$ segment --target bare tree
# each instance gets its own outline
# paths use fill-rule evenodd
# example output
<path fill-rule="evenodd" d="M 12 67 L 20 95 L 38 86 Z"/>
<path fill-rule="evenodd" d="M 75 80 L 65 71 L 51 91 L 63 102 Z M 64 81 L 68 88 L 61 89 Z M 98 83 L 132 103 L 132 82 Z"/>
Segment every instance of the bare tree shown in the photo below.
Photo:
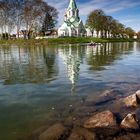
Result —
<path fill-rule="evenodd" d="M 47 9 L 47 5 L 48 7 L 47 3 L 41 0 L 29 0 L 31 1 L 26 0 L 25 3 L 24 7 L 23 16 L 24 20 L 27 33 L 27 38 L 30 39 L 31 35 L 31 33 L 37 25 L 41 24 L 42 18 L 44 19 L 45 17 L 45 13 Z"/>
<path fill-rule="evenodd" d="M 12 11 L 13 9 L 13 14 L 12 18 L 16 29 L 15 29 L 17 33 L 17 37 L 19 38 L 19 34 L 22 26 L 23 26 L 23 8 L 25 1 L 26 0 L 13 0 L 12 5 L 13 3 L 13 7 Z"/>
<path fill-rule="evenodd" d="M 47 27 L 48 28 L 49 26 L 49 28 L 53 26 L 54 27 L 56 22 L 57 12 L 57 10 L 51 6 L 50 6 L 43 0 L 1 0 L 0 3 L 0 27 L 3 33 L 9 32 L 10 33 L 13 29 L 17 31 L 17 35 L 19 38 L 19 32 L 22 30 L 25 36 L 25 38 L 30 38 L 32 33 L 34 32 L 41 31 L 43 23 L 45 26 L 45 30 L 46 29 L 46 24 L 48 24 Z M 46 15 L 49 14 L 49 19 L 51 19 L 49 23 L 47 22 L 45 25 L 45 20 L 48 19 Z"/>
<path fill-rule="evenodd" d="M 13 28 L 12 28 L 14 24 L 12 16 L 13 16 L 13 5 L 12 1 L 8 0 L 2 0 L 0 3 L 0 25 L 2 29 L 2 33 L 9 33 L 10 34 Z"/>

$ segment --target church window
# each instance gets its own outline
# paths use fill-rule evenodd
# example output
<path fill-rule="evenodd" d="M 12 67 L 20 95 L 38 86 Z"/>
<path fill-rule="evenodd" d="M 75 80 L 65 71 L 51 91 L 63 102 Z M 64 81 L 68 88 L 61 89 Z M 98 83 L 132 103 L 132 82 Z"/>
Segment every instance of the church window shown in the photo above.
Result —
<path fill-rule="evenodd" d="M 73 11 L 73 17 L 75 15 L 75 11 Z"/>

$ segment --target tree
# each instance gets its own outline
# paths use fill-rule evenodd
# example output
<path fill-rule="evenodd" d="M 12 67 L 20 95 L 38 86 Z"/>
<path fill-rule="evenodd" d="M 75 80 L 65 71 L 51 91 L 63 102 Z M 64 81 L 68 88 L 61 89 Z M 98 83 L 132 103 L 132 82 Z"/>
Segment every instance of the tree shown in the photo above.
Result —
<path fill-rule="evenodd" d="M 32 33 L 36 33 L 41 31 L 43 23 L 44 25 L 44 29 L 46 30 L 51 29 L 55 26 L 57 17 L 57 10 L 51 6 L 47 4 L 48 3 L 43 0 L 1 0 L 0 3 L 0 27 L 2 31 L 2 33 L 6 33 L 7 32 L 10 34 L 11 31 L 16 28 L 18 37 L 19 37 L 19 33 L 21 30 L 24 31 L 24 36 L 29 39 L 30 38 Z"/>
<path fill-rule="evenodd" d="M 108 37 L 110 37 L 111 31 L 111 24 L 113 20 L 114 19 L 110 16 L 106 16 L 106 22 L 104 23 L 105 25 L 105 35 L 106 39 Z"/>
<path fill-rule="evenodd" d="M 46 12 L 45 18 L 43 22 L 42 28 L 42 32 L 44 36 L 46 32 L 49 31 L 53 30 L 57 22 L 58 14 L 57 10 L 53 7 L 49 6 L 47 11 Z"/>
<path fill-rule="evenodd" d="M 23 25 L 23 9 L 25 1 L 26 0 L 14 0 L 13 3 L 13 14 L 14 12 L 13 17 L 13 21 L 16 29 L 17 35 L 18 39 L 19 37 L 20 30 Z"/>
<path fill-rule="evenodd" d="M 97 9 L 97 10 L 92 11 L 89 15 L 86 22 L 86 26 L 91 30 L 93 36 L 94 30 L 98 31 L 97 32 L 97 38 L 100 31 L 102 39 L 103 37 L 108 38 L 106 37 L 111 37 L 111 36 L 115 38 L 124 38 L 126 35 L 127 34 L 131 39 L 134 35 L 134 30 L 129 28 L 126 28 L 125 30 L 125 25 L 124 25 L 112 17 L 105 14 L 101 9 Z"/>
<path fill-rule="evenodd" d="M 128 38 L 133 38 L 135 34 L 135 32 L 131 27 L 127 27 L 125 30 L 125 33 L 130 37 Z"/>
<path fill-rule="evenodd" d="M 11 1 L 9 0 L 1 0 L 0 3 L 0 23 L 2 34 L 6 34 L 2 36 L 6 36 L 10 34 L 12 30 L 14 25 L 12 17 L 13 15 L 13 9 L 12 11 L 13 7 L 12 0 Z M 7 39 L 8 39 L 8 37 L 4 38 Z"/>
<path fill-rule="evenodd" d="M 102 17 L 104 16 L 104 12 L 100 9 L 99 9 L 92 11 L 89 15 L 86 22 L 86 26 L 89 27 L 92 33 L 92 37 L 94 33 L 94 30 L 98 31 L 97 32 L 97 37 L 99 34 L 100 29 L 101 31 L 102 25 Z"/>
<path fill-rule="evenodd" d="M 45 1 L 41 0 L 26 0 L 25 2 L 23 16 L 24 19 L 27 32 L 27 38 L 29 39 L 32 32 L 36 30 L 41 30 L 41 27 L 45 33 L 45 30 L 51 29 L 55 26 L 56 22 L 57 14 L 57 10 L 51 6 L 48 5 Z"/>
<path fill-rule="evenodd" d="M 137 34 L 137 38 L 140 39 L 140 31 L 138 31 Z"/>

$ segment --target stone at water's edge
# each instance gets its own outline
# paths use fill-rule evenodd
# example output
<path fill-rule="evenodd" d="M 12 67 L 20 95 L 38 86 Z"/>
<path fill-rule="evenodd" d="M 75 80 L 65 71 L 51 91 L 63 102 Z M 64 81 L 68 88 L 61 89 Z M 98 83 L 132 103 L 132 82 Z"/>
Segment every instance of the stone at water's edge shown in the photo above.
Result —
<path fill-rule="evenodd" d="M 140 140 L 140 134 L 138 133 L 133 134 L 135 133 L 124 133 L 126 134 L 122 134 L 118 136 L 117 136 L 112 140 Z"/>
<path fill-rule="evenodd" d="M 67 133 L 67 129 L 61 124 L 60 123 L 56 124 L 52 126 L 45 131 L 39 136 L 39 140 L 58 140 L 62 138 L 62 136 L 63 138 L 66 133 Z"/>
<path fill-rule="evenodd" d="M 91 105 L 103 105 L 110 102 L 119 98 L 121 98 L 123 93 L 118 90 L 109 89 L 111 90 L 107 90 L 102 93 L 102 94 L 97 97 L 94 96 L 96 95 L 92 95 L 88 96 L 87 100 L 86 98 L 86 103 L 88 106 Z"/>
<path fill-rule="evenodd" d="M 129 107 L 129 106 L 133 107 L 137 107 L 140 102 L 140 90 L 139 90 L 137 91 L 136 92 L 136 93 L 129 96 L 125 98 L 124 97 L 123 103 L 124 101 L 125 105 Z"/>
<path fill-rule="evenodd" d="M 99 128 L 102 127 L 100 128 L 105 127 L 112 127 L 117 126 L 116 119 L 114 115 L 111 111 L 106 111 L 99 113 L 91 117 L 86 121 L 85 120 L 84 127 L 87 128 Z"/>
<path fill-rule="evenodd" d="M 72 132 L 69 138 L 67 139 L 70 140 L 95 140 L 96 138 L 96 134 L 87 130 L 88 129 L 82 128 L 74 128 L 72 131 Z"/>
<path fill-rule="evenodd" d="M 122 120 L 121 125 L 121 127 L 127 129 L 139 129 L 139 127 L 137 119 L 135 114 L 129 114 Z"/>
<path fill-rule="evenodd" d="M 136 94 L 139 100 L 140 100 L 140 90 L 136 91 Z"/>
<path fill-rule="evenodd" d="M 111 89 L 110 90 L 106 90 L 99 96 L 102 97 L 108 97 L 117 98 L 119 95 L 121 97 L 122 96 L 122 92 L 118 91 L 120 90 L 115 90 Z"/>
<path fill-rule="evenodd" d="M 138 106 L 138 98 L 136 94 L 132 94 L 134 95 L 131 95 L 127 97 L 123 100 L 124 104 L 129 107 L 129 106 L 136 107 Z"/>

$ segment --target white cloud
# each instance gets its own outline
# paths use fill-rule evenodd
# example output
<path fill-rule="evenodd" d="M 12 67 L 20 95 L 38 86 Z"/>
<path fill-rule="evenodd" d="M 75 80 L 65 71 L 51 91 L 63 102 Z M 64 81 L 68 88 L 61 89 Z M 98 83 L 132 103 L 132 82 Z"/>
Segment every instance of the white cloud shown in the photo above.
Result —
<path fill-rule="evenodd" d="M 89 13 L 93 10 L 98 9 L 102 9 L 104 10 L 106 14 L 110 14 L 111 16 L 111 14 L 119 12 L 123 10 L 130 9 L 136 6 L 140 5 L 140 1 L 130 0 L 87 0 L 87 2 L 77 2 L 78 7 L 80 10 L 80 16 L 85 18 L 82 19 L 85 19 Z M 59 15 L 59 24 L 60 26 L 63 20 L 63 16 L 65 11 L 68 6 L 69 2 L 69 0 L 46 0 L 48 3 L 49 4 L 53 6 L 58 9 Z M 122 23 L 124 23 L 123 21 Z"/>

